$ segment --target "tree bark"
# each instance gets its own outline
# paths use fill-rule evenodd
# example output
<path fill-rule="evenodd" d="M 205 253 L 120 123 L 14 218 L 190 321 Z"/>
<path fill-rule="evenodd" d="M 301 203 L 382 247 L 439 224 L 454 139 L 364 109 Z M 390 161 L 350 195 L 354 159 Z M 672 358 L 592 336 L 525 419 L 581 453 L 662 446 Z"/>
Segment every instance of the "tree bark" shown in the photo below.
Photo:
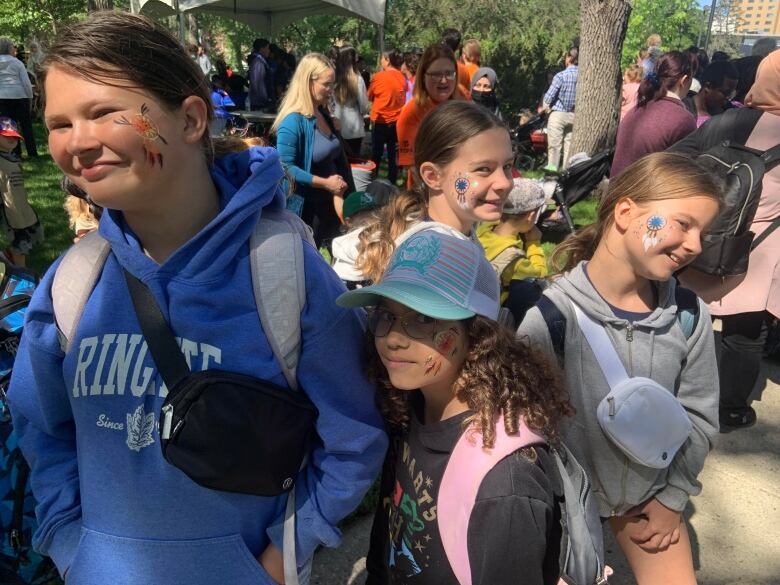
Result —
<path fill-rule="evenodd" d="M 113 0 L 88 0 L 88 12 L 91 12 L 103 10 L 113 10 L 114 6 L 113 4 Z"/>
<path fill-rule="evenodd" d="M 627 0 L 581 0 L 581 38 L 575 112 L 575 119 L 570 154 L 585 152 L 592 155 L 614 144 L 619 118 L 622 79 L 620 63 L 622 47 L 632 6 Z"/>

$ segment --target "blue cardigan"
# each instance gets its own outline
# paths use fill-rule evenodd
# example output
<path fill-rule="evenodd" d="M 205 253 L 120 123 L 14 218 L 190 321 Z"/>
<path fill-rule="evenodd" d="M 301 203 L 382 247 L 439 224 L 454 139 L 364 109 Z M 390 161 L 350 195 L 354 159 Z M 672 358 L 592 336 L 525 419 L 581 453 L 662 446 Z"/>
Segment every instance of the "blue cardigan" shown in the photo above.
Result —
<path fill-rule="evenodd" d="M 300 113 L 291 113 L 283 119 L 277 131 L 277 148 L 282 162 L 297 185 L 312 187 L 313 176 L 310 171 L 312 162 L 314 138 L 316 123 L 316 116 L 307 117 Z M 335 161 L 338 174 L 348 182 L 348 193 L 355 190 L 350 167 L 342 150 L 341 156 Z M 324 113 L 327 121 L 329 117 Z"/>

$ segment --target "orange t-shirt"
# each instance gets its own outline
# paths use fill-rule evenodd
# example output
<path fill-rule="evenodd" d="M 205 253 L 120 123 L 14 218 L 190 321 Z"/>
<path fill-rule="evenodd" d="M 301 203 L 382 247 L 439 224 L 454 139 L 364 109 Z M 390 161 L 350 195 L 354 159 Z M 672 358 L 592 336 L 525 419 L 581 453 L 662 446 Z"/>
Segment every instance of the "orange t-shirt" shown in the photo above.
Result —
<path fill-rule="evenodd" d="M 468 74 L 468 81 L 466 85 L 469 90 L 471 87 L 471 81 L 474 75 L 480 67 L 477 63 L 469 63 L 464 65 L 465 68 Z"/>
<path fill-rule="evenodd" d="M 397 121 L 405 102 L 406 94 L 406 78 L 398 69 L 388 69 L 376 73 L 373 77 L 368 88 L 368 99 L 372 101 L 371 120 L 378 123 L 389 124 Z"/>
<path fill-rule="evenodd" d="M 419 127 L 425 116 L 433 110 L 437 104 L 431 101 L 424 108 L 420 108 L 417 104 L 413 97 L 403 108 L 398 119 L 396 129 L 398 141 L 398 164 L 401 166 L 414 166 L 414 144 Z"/>
<path fill-rule="evenodd" d="M 471 78 L 467 69 L 467 66 L 459 61 L 457 61 L 458 85 L 465 97 L 469 100 L 471 99 L 470 84 L 470 80 Z"/>

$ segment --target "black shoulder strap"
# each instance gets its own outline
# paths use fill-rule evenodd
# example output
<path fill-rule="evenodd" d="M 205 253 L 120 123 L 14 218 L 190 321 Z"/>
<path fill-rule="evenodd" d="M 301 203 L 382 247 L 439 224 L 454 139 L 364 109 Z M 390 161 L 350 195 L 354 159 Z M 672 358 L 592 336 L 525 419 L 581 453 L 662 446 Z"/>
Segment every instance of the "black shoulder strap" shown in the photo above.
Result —
<path fill-rule="evenodd" d="M 751 251 L 757 247 L 761 243 L 774 231 L 780 226 L 780 217 L 774 220 L 758 237 L 754 239 L 751 245 Z"/>
<path fill-rule="evenodd" d="M 554 350 L 559 359 L 563 360 L 564 355 L 566 324 L 566 318 L 554 302 L 546 295 L 542 295 L 537 302 L 536 306 L 539 310 L 547 326 Z"/>
<path fill-rule="evenodd" d="M 169 390 L 191 373 L 183 354 L 157 303 L 148 287 L 125 269 L 124 274 L 136 314 L 149 350 L 156 366 Z"/>
<path fill-rule="evenodd" d="M 734 115 L 729 117 L 732 124 L 729 138 L 736 143 L 744 145 L 764 112 L 758 109 L 746 107 L 737 109 Z M 717 119 L 724 114 L 719 115 L 712 118 Z"/>
<path fill-rule="evenodd" d="M 766 172 L 768 172 L 780 163 L 780 143 L 765 151 L 761 158 L 764 161 Z"/>

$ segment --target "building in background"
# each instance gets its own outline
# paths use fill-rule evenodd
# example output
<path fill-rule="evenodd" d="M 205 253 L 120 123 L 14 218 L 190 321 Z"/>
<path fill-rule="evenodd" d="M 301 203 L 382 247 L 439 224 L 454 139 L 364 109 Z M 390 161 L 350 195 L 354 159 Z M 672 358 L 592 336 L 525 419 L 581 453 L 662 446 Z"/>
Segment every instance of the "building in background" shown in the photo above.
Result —
<path fill-rule="evenodd" d="M 737 12 L 737 32 L 745 34 L 762 34 L 771 36 L 780 35 L 780 0 L 731 0 L 732 9 Z"/>

